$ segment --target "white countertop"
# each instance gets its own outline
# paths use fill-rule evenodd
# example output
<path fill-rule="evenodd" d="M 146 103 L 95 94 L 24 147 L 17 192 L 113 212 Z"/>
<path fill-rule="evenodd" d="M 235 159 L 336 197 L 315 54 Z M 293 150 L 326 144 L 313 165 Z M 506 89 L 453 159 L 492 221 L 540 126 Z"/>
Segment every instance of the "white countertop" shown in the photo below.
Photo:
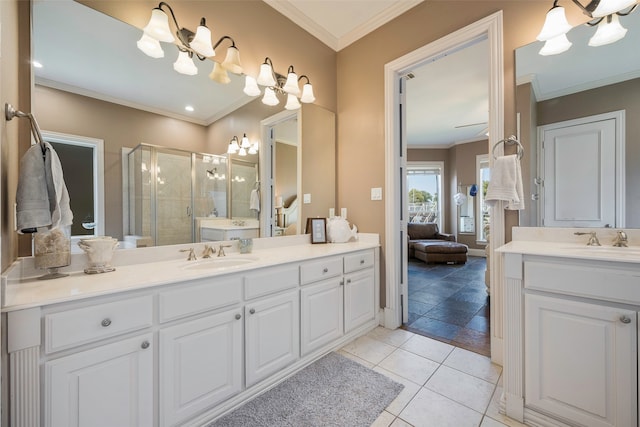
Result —
<path fill-rule="evenodd" d="M 519 254 L 591 260 L 630 263 L 640 263 L 640 230 L 626 230 L 628 237 L 628 247 L 614 247 L 612 243 L 616 230 L 610 229 L 565 228 L 519 227 L 513 227 L 513 241 L 495 250 L 500 253 L 515 253 Z M 589 235 L 575 235 L 574 232 L 587 232 L 595 230 L 602 246 L 590 246 L 586 245 Z"/>
<path fill-rule="evenodd" d="M 260 228 L 258 226 L 254 226 L 230 225 L 208 225 L 204 226 L 201 226 L 201 229 L 225 230 L 256 230 Z"/>
<path fill-rule="evenodd" d="M 179 245 L 156 248 L 126 249 L 116 251 L 113 264 L 116 270 L 112 272 L 99 274 L 85 274 L 82 270 L 82 264 L 72 262 L 71 271 L 61 271 L 69 273 L 68 277 L 49 280 L 37 280 L 45 272 L 41 270 L 30 270 L 25 259 L 18 260 L 2 275 L 2 285 L 4 293 L 2 312 L 4 312 L 104 295 L 215 276 L 305 260 L 312 258 L 343 254 L 379 246 L 379 236 L 374 234 L 359 234 L 359 241 L 339 244 L 308 244 L 308 235 L 259 239 L 254 239 L 254 250 L 249 254 L 238 254 L 236 244 L 226 250 L 228 259 L 236 258 L 252 260 L 246 264 L 213 268 L 193 268 L 194 263 L 204 263 L 210 260 L 186 261 L 186 254 L 178 252 L 181 248 L 197 247 L 196 254 L 200 249 L 200 244 Z M 137 263 L 132 263 L 132 258 L 144 259 Z M 156 260 L 148 260 L 150 253 Z"/>

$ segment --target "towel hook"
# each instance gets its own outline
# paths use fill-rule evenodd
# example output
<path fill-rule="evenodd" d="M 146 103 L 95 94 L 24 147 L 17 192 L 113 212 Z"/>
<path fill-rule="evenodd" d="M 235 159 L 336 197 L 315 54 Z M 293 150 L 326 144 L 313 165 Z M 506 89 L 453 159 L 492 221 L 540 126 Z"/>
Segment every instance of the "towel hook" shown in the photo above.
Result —
<path fill-rule="evenodd" d="M 46 146 L 39 127 L 35 118 L 31 113 L 25 113 L 21 111 L 17 110 L 9 103 L 5 103 L 5 117 L 7 121 L 11 121 L 14 117 L 23 118 L 29 118 L 31 131 L 36 141 L 41 147 L 43 155 L 45 154 L 46 150 Z"/>
<path fill-rule="evenodd" d="M 506 145 L 512 145 L 516 144 L 517 146 L 517 153 L 518 159 L 522 159 L 524 152 L 524 148 L 514 135 L 513 135 L 508 138 L 499 141 L 493 146 L 492 150 L 492 154 L 494 159 L 497 159 L 497 156 L 495 154 L 495 150 L 499 145 L 500 144 L 504 143 Z"/>

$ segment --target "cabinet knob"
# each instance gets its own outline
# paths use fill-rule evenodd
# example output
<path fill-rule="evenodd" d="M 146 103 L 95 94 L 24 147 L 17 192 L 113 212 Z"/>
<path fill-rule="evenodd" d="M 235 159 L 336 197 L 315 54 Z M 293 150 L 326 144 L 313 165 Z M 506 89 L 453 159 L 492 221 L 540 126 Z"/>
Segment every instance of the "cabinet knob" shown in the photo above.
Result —
<path fill-rule="evenodd" d="M 255 314 L 255 309 L 253 308 L 252 307 L 249 311 L 250 314 Z"/>
<path fill-rule="evenodd" d="M 351 279 L 347 279 L 347 284 L 351 283 Z"/>
<path fill-rule="evenodd" d="M 631 318 L 626 315 L 622 315 L 620 318 L 620 321 L 625 324 L 627 324 L 631 323 Z"/>
<path fill-rule="evenodd" d="M 328 268 L 325 267 L 323 270 L 323 273 L 327 273 L 328 272 Z"/>
<path fill-rule="evenodd" d="M 108 318 L 106 318 L 102 320 L 101 325 L 101 326 L 106 327 L 110 326 L 111 322 L 112 321 Z"/>
<path fill-rule="evenodd" d="M 361 262 L 360 263 L 361 265 L 365 263 L 365 260 L 363 259 L 359 261 Z"/>
<path fill-rule="evenodd" d="M 141 347 L 143 349 L 147 349 L 150 345 L 149 341 L 146 340 L 142 342 Z"/>
<path fill-rule="evenodd" d="M 240 315 L 242 314 L 236 314 L 235 317 L 236 320 L 240 320 L 242 316 Z"/>
<path fill-rule="evenodd" d="M 343 286 L 344 284 L 344 280 L 341 280 L 340 282 L 340 286 Z"/>

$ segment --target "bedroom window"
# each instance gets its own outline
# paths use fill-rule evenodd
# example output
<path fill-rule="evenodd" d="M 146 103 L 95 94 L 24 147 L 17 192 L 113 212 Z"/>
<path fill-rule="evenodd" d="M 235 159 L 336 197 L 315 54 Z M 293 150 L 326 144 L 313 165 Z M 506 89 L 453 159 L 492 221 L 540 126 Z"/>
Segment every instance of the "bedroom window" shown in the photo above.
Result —
<path fill-rule="evenodd" d="M 442 209 L 442 181 L 444 166 L 443 162 L 409 162 L 407 168 L 407 178 L 409 222 L 414 223 L 425 223 L 430 222 L 438 224 L 438 229 L 443 230 L 442 218 L 444 217 L 444 213 Z"/>
<path fill-rule="evenodd" d="M 480 224 L 477 235 L 477 241 L 485 243 L 486 244 L 489 224 L 489 208 L 485 203 L 485 199 L 487 188 L 490 178 L 489 158 L 487 154 L 476 156 L 477 181 L 479 186 L 477 208 L 478 210 L 477 215 Z"/>

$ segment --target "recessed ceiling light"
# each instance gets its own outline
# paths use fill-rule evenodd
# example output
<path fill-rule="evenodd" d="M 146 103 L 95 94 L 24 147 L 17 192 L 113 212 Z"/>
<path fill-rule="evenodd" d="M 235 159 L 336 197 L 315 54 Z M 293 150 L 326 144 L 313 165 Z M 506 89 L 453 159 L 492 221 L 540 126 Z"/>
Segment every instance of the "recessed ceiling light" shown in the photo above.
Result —
<path fill-rule="evenodd" d="M 185 110 L 189 112 L 193 112 L 194 111 L 194 107 L 190 105 L 187 105 L 185 108 Z"/>
<path fill-rule="evenodd" d="M 33 62 L 32 60 L 32 65 L 36 68 L 41 68 L 44 66 L 38 61 L 34 60 Z"/>

